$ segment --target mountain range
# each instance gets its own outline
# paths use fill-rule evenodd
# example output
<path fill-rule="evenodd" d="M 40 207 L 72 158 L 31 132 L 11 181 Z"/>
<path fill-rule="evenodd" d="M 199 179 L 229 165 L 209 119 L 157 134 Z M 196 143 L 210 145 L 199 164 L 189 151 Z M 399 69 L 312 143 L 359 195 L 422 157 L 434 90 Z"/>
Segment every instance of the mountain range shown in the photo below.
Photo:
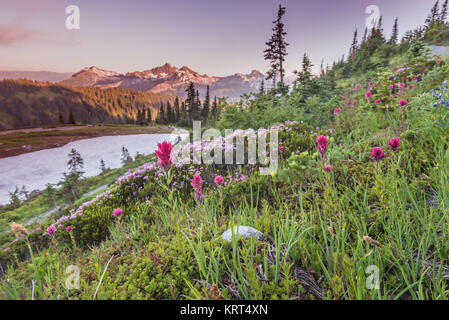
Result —
<path fill-rule="evenodd" d="M 165 64 L 148 70 L 131 72 L 123 74 L 113 71 L 104 70 L 95 66 L 87 67 L 74 74 L 68 79 L 61 81 L 62 84 L 73 86 L 93 86 L 103 88 L 123 88 L 139 90 L 146 92 L 167 94 L 182 97 L 186 96 L 185 90 L 190 82 L 193 82 L 203 97 L 208 85 L 210 88 L 210 96 L 227 97 L 231 100 L 238 100 L 241 94 L 257 91 L 263 78 L 263 74 L 256 70 L 251 71 L 248 75 L 239 73 L 228 76 L 221 77 L 217 76 L 210 76 L 196 72 L 185 66 L 178 68 L 168 63 Z"/>
<path fill-rule="evenodd" d="M 74 73 L 61 73 L 45 71 L 0 71 L 0 80 L 7 79 L 23 79 L 25 78 L 31 80 L 46 82 L 59 82 L 67 79 L 71 77 Z"/>

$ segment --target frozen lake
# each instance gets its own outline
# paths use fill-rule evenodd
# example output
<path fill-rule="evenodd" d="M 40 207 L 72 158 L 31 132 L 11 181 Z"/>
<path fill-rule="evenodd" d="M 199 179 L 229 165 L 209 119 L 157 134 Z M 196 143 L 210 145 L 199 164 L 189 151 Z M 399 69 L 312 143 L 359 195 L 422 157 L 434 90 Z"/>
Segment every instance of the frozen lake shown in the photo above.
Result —
<path fill-rule="evenodd" d="M 72 148 L 76 149 L 81 155 L 84 160 L 84 176 L 94 176 L 100 174 L 100 159 L 104 160 L 106 167 L 111 168 L 116 168 L 121 167 L 122 146 L 126 147 L 133 159 L 138 151 L 141 154 L 152 154 L 157 148 L 157 143 L 165 141 L 175 142 L 177 136 L 183 133 L 174 133 L 172 134 L 150 134 L 115 136 L 108 136 L 82 140 L 69 143 L 62 147 L 37 151 L 12 157 L 0 159 L 0 204 L 6 204 L 10 201 L 9 191 L 14 191 L 15 187 L 24 185 L 28 191 L 44 189 L 47 183 L 55 184 L 61 180 L 63 172 L 67 171 L 67 167 L 68 155 Z"/>

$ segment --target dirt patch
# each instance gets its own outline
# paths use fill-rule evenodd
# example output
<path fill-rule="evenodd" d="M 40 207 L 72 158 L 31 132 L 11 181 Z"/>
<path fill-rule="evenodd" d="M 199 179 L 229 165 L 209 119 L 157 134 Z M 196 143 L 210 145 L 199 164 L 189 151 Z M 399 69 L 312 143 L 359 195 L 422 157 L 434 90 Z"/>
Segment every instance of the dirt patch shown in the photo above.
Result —
<path fill-rule="evenodd" d="M 136 126 L 129 125 L 112 125 L 108 126 L 71 126 L 55 128 L 36 128 L 12 130 L 0 132 L 0 158 L 4 158 L 46 149 L 61 147 L 68 143 L 79 140 L 104 136 L 143 134 L 156 134 L 171 133 L 173 129 L 166 127 Z"/>

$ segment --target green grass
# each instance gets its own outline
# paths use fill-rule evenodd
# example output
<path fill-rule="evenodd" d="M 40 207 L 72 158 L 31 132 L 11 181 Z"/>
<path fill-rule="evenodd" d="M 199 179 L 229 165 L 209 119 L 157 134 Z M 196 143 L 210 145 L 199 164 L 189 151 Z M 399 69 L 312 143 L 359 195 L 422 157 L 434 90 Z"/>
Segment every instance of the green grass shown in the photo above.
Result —
<path fill-rule="evenodd" d="M 0 261 L 8 261 L 9 267 L 0 283 L 0 298 L 17 299 L 230 299 L 447 299 L 449 295 L 447 280 L 449 275 L 449 108 L 444 106 L 432 107 L 436 100 L 429 92 L 449 76 L 449 65 L 445 64 L 421 75 L 421 81 L 403 95 L 410 103 L 403 110 L 398 107 L 396 99 L 382 94 L 382 104 L 376 105 L 363 99 L 364 90 L 354 93 L 362 102 L 352 110 L 347 108 L 327 127 L 316 130 L 308 126 L 292 125 L 292 133 L 281 131 L 283 143 L 289 149 L 284 151 L 280 169 L 274 176 L 261 176 L 245 167 L 221 167 L 203 166 L 202 176 L 206 182 L 216 175 L 241 171 L 250 177 L 244 181 L 223 186 L 214 191 L 205 183 L 204 190 L 208 195 L 201 204 L 195 201 L 188 179 L 193 174 L 174 167 L 171 172 L 173 180 L 185 179 L 186 187 L 179 190 L 165 184 L 165 177 L 158 181 L 151 170 L 143 174 L 149 177 L 134 176 L 111 191 L 111 198 L 85 208 L 81 217 L 64 223 L 54 239 L 28 246 L 23 239 L 10 244 L 10 253 L 0 253 Z M 265 235 L 261 240 L 232 238 L 230 244 L 219 237 L 224 231 L 239 225 L 253 226 Z M 333 130 L 326 161 L 322 162 L 315 150 L 315 141 L 318 134 L 329 134 L 328 128 Z M 76 265 L 80 271 L 80 289 L 66 288 L 66 267 Z M 381 162 L 373 162 L 370 153 L 373 147 L 382 147 L 386 155 Z M 388 139 L 400 136 L 401 148 L 394 153 L 388 149 Z M 378 270 L 379 287 L 371 287 L 373 271 Z M 119 207 L 125 211 L 121 218 L 112 218 L 112 210 Z M 332 173 L 323 172 L 323 164 L 333 165 Z M 74 227 L 70 234 L 63 230 L 69 224 Z M 290 156 L 298 150 L 303 153 L 299 156 Z M 324 117 L 328 117 L 327 110 L 321 110 Z M 34 295 L 31 283 L 35 280 Z M 38 236 L 29 235 L 34 241 Z"/>
<path fill-rule="evenodd" d="M 55 208 L 54 202 L 41 193 L 33 199 L 26 201 L 18 208 L 11 210 L 1 211 L 0 216 L 0 244 L 10 241 L 15 237 L 10 233 L 3 233 L 9 229 L 12 222 L 24 224 L 29 228 L 34 228 L 49 220 L 49 217 L 43 221 L 26 224 L 30 219 L 37 217 L 46 212 Z M 153 154 L 148 156 L 142 156 L 138 159 L 119 168 L 113 169 L 109 169 L 104 173 L 100 175 L 92 177 L 86 177 L 81 180 L 78 193 L 83 195 L 87 194 L 104 185 L 108 186 L 116 181 L 118 177 L 122 175 L 131 169 L 135 168 L 155 158 Z M 62 208 L 67 207 L 73 208 L 92 199 L 101 192 L 101 190 L 89 195 L 84 196 L 72 203 L 62 194 L 57 189 L 55 195 L 55 199 L 58 206 Z M 64 209 L 60 211 L 56 211 L 52 216 L 58 217 L 68 210 Z"/>

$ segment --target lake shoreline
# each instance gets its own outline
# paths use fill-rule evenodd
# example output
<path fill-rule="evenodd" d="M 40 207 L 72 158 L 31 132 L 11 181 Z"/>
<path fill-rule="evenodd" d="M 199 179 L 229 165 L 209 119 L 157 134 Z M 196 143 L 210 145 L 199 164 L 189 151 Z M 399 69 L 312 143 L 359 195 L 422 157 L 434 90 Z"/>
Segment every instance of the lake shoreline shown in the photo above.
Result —
<path fill-rule="evenodd" d="M 160 126 L 116 125 L 87 125 L 85 126 L 57 127 L 55 128 L 35 128 L 10 130 L 10 132 L 3 132 L 0 136 L 0 159 L 42 150 L 61 147 L 71 142 L 86 139 L 107 136 L 146 134 L 171 134 L 175 128 Z"/>

